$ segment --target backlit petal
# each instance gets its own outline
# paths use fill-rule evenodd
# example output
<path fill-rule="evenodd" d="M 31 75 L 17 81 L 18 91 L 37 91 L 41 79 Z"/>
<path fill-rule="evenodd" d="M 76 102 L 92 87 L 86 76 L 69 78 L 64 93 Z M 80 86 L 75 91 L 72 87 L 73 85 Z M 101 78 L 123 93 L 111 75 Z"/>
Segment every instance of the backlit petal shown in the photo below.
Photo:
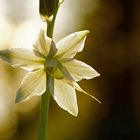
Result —
<path fill-rule="evenodd" d="M 49 53 L 51 46 L 54 46 L 54 43 L 52 39 L 45 35 L 44 30 L 41 30 L 39 34 L 38 38 L 34 44 L 33 47 L 34 45 L 34 51 L 35 51 L 37 55 L 41 55 L 45 57 L 47 57 Z"/>
<path fill-rule="evenodd" d="M 67 68 L 62 65 L 61 62 L 58 61 L 58 68 L 62 74 L 65 79 L 73 81 L 74 80 L 69 72 Z"/>
<path fill-rule="evenodd" d="M 67 69 L 74 80 L 77 81 L 84 79 L 90 79 L 98 76 L 101 75 L 90 66 L 88 65 L 83 62 L 73 59 L 74 60 L 66 61 L 62 61 L 62 65 Z"/>
<path fill-rule="evenodd" d="M 78 112 L 77 100 L 75 90 L 74 88 L 66 83 L 62 80 L 56 80 L 55 78 L 55 83 L 54 94 L 52 95 L 57 103 L 58 103 L 59 106 L 70 113 L 71 114 L 75 116 L 77 116 Z"/>
<path fill-rule="evenodd" d="M 94 96 L 90 94 L 85 91 L 75 82 L 72 83 L 72 84 L 75 88 L 77 90 L 84 93 L 85 94 L 96 100 L 97 102 L 101 104 L 101 102 Z"/>
<path fill-rule="evenodd" d="M 56 56 L 66 58 L 74 57 L 76 54 L 77 53 L 82 51 L 84 46 L 86 37 L 89 32 L 88 30 L 83 30 L 85 31 L 81 31 L 73 33 L 69 35 L 63 39 L 58 42 L 56 46 L 57 46 L 58 51 L 56 55 Z"/>
<path fill-rule="evenodd" d="M 31 72 L 28 73 L 24 78 L 22 82 L 18 91 L 17 90 L 16 101 L 15 100 L 16 103 L 24 101 L 35 95 L 41 95 L 45 92 L 46 88 L 46 74 L 43 67 L 38 70 Z"/>
<path fill-rule="evenodd" d="M 0 58 L 9 63 L 13 66 L 21 66 L 22 68 L 22 65 L 25 69 L 27 66 L 27 70 L 28 68 L 33 69 L 39 66 L 43 63 L 44 60 L 45 62 L 44 58 L 39 57 L 35 55 L 33 51 L 28 49 L 22 48 L 12 48 L 14 49 L 4 50 L 0 50 Z"/>

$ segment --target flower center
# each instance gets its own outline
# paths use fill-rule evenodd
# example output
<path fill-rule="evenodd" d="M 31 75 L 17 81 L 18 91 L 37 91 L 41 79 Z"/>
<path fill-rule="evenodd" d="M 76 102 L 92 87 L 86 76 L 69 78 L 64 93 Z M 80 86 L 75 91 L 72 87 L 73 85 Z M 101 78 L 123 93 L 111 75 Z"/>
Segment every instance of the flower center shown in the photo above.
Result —
<path fill-rule="evenodd" d="M 58 60 L 55 58 L 47 58 L 44 65 L 47 73 L 57 79 L 63 79 L 64 78 L 62 72 L 59 70 L 58 65 Z"/>

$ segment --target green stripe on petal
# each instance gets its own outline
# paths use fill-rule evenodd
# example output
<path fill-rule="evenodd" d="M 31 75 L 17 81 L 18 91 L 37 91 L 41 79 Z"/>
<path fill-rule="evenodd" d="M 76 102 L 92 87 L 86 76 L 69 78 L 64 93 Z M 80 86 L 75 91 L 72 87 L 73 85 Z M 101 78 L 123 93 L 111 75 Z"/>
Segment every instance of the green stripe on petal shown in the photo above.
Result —
<path fill-rule="evenodd" d="M 39 66 L 45 61 L 44 58 L 39 57 L 35 55 L 35 53 L 31 50 L 23 48 L 12 48 L 14 49 L 4 50 L 0 50 L 0 58 L 7 62 L 13 66 L 19 66 L 17 67 L 23 66 L 25 69 L 27 66 L 27 69 L 33 69 Z"/>
<path fill-rule="evenodd" d="M 75 116 L 79 115 L 78 114 L 78 110 L 77 101 L 75 89 L 62 80 L 56 80 L 55 78 L 55 81 L 54 94 L 52 95 L 59 106 L 63 109 L 67 111 L 71 114 Z"/>
<path fill-rule="evenodd" d="M 62 65 L 67 69 L 72 77 L 75 81 L 79 81 L 83 79 L 89 79 L 99 76 L 100 74 L 90 66 L 81 61 L 79 61 L 75 59 L 74 59 L 70 61 L 61 61 Z"/>
<path fill-rule="evenodd" d="M 44 67 L 43 67 L 38 70 L 31 72 L 28 73 L 24 78 L 22 82 L 18 91 L 17 92 L 16 98 L 15 102 L 17 103 L 22 102 L 26 100 L 35 95 L 41 95 L 45 92 L 46 88 L 46 74 L 44 70 Z"/>
<path fill-rule="evenodd" d="M 69 35 L 63 39 L 61 40 L 56 44 L 58 51 L 56 55 L 57 57 L 70 58 L 74 57 L 76 54 L 77 53 L 82 51 L 84 47 L 86 37 L 89 32 L 88 30 L 83 30 L 85 31 L 81 31 L 73 33 Z"/>
<path fill-rule="evenodd" d="M 57 66 L 58 68 L 61 72 L 64 78 L 71 81 L 75 81 L 74 80 L 66 67 L 65 67 L 58 61 L 57 60 L 58 64 Z"/>

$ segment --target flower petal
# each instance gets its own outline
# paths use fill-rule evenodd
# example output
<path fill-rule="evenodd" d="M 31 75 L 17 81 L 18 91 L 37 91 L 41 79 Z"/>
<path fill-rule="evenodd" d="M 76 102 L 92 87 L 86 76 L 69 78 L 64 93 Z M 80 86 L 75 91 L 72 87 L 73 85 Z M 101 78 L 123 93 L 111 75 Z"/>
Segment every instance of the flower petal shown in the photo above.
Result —
<path fill-rule="evenodd" d="M 101 75 L 90 66 L 81 61 L 79 61 L 75 59 L 72 60 L 68 61 L 61 61 L 62 65 L 67 69 L 72 77 L 75 81 L 79 81 L 83 79 L 90 79 L 98 76 Z"/>
<path fill-rule="evenodd" d="M 56 80 L 55 78 L 55 83 L 54 94 L 52 95 L 60 107 L 67 111 L 71 114 L 75 116 L 77 116 L 78 112 L 77 100 L 76 96 L 75 89 L 66 83 L 62 80 Z"/>
<path fill-rule="evenodd" d="M 0 58 L 9 63 L 13 66 L 17 66 L 22 67 L 22 65 L 25 69 L 27 66 L 27 70 L 29 68 L 33 69 L 39 66 L 43 63 L 44 60 L 45 62 L 44 58 L 38 57 L 35 55 L 33 51 L 28 49 L 22 48 L 12 48 L 14 49 L 4 50 L 0 50 Z"/>
<path fill-rule="evenodd" d="M 66 80 L 64 81 L 72 87 L 81 92 L 82 92 L 87 95 L 94 99 L 99 103 L 101 104 L 101 103 L 97 98 L 83 90 L 77 83 L 69 80 Z"/>
<path fill-rule="evenodd" d="M 74 80 L 69 72 L 66 68 L 67 67 L 65 67 L 60 63 L 62 62 L 56 61 L 58 62 L 57 66 L 60 71 L 65 79 L 69 80 L 74 81 Z"/>
<path fill-rule="evenodd" d="M 75 88 L 77 90 L 84 93 L 85 94 L 96 100 L 97 102 L 101 104 L 101 103 L 97 98 L 92 95 L 91 95 L 82 89 L 76 82 L 72 82 L 72 84 Z"/>
<path fill-rule="evenodd" d="M 17 90 L 16 101 L 14 102 L 18 103 L 26 100 L 35 95 L 41 95 L 45 92 L 46 88 L 46 74 L 43 67 L 38 70 L 31 72 L 28 73 L 24 78 L 22 82 L 18 91 Z"/>
<path fill-rule="evenodd" d="M 61 40 L 56 44 L 58 51 L 56 55 L 56 56 L 66 58 L 74 57 L 76 54 L 77 53 L 82 51 L 83 49 L 86 37 L 89 32 L 88 30 L 84 30 L 84 31 L 75 32 L 75 33 L 69 35 L 63 39 Z"/>
<path fill-rule="evenodd" d="M 34 46 L 34 51 L 35 51 L 37 55 L 47 57 L 50 51 L 51 46 L 54 46 L 54 43 L 52 39 L 45 35 L 44 30 L 41 30 L 39 34 L 38 38 L 33 46 Z"/>

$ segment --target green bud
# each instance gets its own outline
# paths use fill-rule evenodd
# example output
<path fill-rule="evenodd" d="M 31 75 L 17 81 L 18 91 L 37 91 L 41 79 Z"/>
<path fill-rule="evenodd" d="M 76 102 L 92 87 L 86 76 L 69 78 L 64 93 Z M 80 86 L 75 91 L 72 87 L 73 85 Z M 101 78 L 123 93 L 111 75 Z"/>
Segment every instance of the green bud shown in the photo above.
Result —
<path fill-rule="evenodd" d="M 55 11 L 59 6 L 59 0 L 39 0 L 39 10 L 41 17 L 43 21 L 48 21 L 52 19 L 53 17 L 53 15 Z"/>

